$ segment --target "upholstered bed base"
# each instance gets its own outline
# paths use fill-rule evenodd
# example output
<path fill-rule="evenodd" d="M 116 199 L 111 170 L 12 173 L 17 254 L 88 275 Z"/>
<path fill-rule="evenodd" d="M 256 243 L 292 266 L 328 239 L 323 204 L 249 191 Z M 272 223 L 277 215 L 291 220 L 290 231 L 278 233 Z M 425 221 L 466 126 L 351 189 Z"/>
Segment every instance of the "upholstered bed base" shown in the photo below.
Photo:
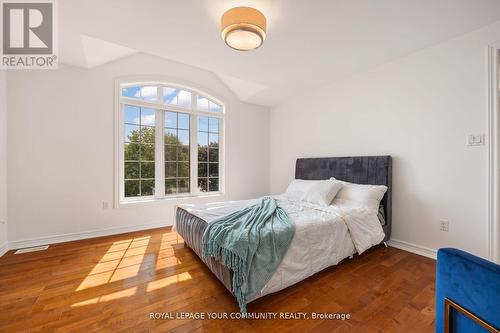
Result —
<path fill-rule="evenodd" d="M 228 290 L 232 293 L 232 271 L 227 267 L 222 265 L 217 261 L 211 257 L 204 258 L 202 255 L 202 237 L 207 225 L 205 221 L 181 208 L 178 207 L 176 213 L 176 227 L 177 231 L 184 240 L 187 245 L 191 248 Z"/>

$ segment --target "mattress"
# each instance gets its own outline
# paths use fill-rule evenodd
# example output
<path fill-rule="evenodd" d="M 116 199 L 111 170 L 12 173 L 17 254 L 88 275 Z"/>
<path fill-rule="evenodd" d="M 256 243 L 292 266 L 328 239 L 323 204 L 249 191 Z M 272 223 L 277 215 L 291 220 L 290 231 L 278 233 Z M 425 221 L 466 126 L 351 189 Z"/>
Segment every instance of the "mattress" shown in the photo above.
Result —
<path fill-rule="evenodd" d="M 299 201 L 290 200 L 284 196 L 275 196 L 279 206 L 285 210 L 295 225 L 295 234 L 288 250 L 277 270 L 269 281 L 256 298 L 278 291 L 299 282 L 312 275 L 326 268 L 336 264 L 356 252 L 360 253 L 383 240 L 384 234 L 377 217 L 376 212 L 368 212 L 362 209 L 336 205 L 324 207 Z M 231 271 L 226 267 L 220 264 L 212 258 L 202 258 L 202 237 L 207 224 L 221 217 L 256 203 L 256 200 L 249 200 L 214 203 L 199 205 L 180 205 L 177 210 L 174 227 L 186 242 L 205 263 L 210 270 L 215 274 L 228 290 L 232 292 Z"/>

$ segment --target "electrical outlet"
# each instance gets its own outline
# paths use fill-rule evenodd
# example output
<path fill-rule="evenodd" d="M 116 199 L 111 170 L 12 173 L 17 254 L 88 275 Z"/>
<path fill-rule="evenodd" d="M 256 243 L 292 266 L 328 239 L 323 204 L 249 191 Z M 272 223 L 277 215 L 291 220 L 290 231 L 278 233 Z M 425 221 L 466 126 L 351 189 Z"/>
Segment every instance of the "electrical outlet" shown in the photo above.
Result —
<path fill-rule="evenodd" d="M 108 209 L 109 207 L 109 203 L 107 201 L 103 201 L 102 204 L 102 208 L 104 209 Z"/>
<path fill-rule="evenodd" d="M 444 219 L 440 219 L 440 230 L 446 232 L 450 231 L 449 230 L 449 221 Z"/>

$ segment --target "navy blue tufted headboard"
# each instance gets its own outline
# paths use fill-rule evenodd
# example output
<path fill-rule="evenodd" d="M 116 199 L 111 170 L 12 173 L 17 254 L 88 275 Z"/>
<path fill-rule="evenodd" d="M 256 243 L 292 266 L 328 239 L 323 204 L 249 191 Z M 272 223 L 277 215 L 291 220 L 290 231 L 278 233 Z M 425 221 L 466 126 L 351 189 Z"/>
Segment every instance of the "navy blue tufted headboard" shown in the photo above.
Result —
<path fill-rule="evenodd" d="M 319 158 L 297 158 L 295 176 L 296 179 L 316 180 L 328 179 L 333 176 L 337 179 L 360 184 L 387 185 L 388 189 L 381 202 L 384 208 L 386 224 L 383 228 L 386 235 L 384 241 L 387 241 L 390 237 L 392 225 L 392 161 L 391 156 L 361 156 L 357 157 L 341 157 Z"/>

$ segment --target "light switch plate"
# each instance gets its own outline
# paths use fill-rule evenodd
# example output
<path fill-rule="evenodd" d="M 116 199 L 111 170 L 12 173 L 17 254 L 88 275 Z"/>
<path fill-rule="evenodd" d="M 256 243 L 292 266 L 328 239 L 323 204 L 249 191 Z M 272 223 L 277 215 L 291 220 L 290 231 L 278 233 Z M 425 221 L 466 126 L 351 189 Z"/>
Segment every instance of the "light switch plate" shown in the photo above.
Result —
<path fill-rule="evenodd" d="M 468 134 L 466 138 L 466 145 L 471 146 L 475 146 L 484 145 L 485 143 L 485 135 L 483 134 Z"/>

